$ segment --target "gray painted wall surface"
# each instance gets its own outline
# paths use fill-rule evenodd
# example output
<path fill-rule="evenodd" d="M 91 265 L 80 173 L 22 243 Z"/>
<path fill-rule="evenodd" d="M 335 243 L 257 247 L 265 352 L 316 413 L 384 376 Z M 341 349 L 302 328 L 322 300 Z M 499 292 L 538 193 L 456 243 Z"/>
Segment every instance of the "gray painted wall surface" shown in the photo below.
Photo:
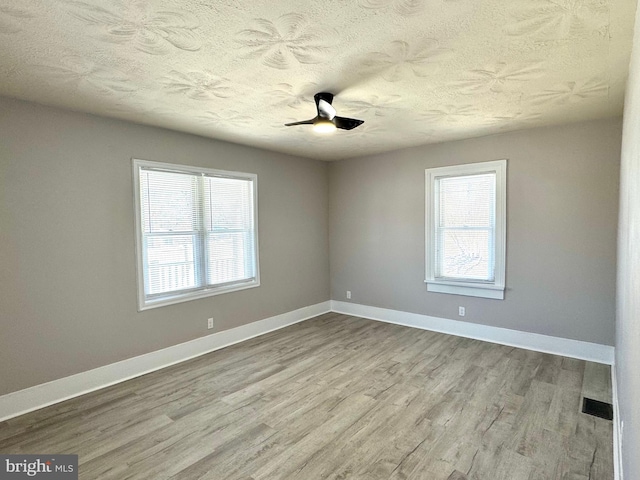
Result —
<path fill-rule="evenodd" d="M 606 120 L 537 129 L 402 150 L 385 154 L 331 163 L 329 172 L 331 289 L 332 299 L 346 301 L 345 290 L 353 291 L 350 302 L 610 345 L 614 342 L 617 210 L 621 131 L 621 119 Z M 424 203 L 424 168 L 492 160 L 508 158 L 507 223 L 507 264 L 505 301 L 426 292 L 424 281 L 425 210 Z M 466 317 L 457 317 L 458 306 L 466 306 Z"/>
<path fill-rule="evenodd" d="M 640 478 L 640 375 L 638 371 L 640 367 L 640 8 L 636 14 L 635 33 L 625 100 L 625 110 L 623 131 L 621 168 L 618 272 L 617 295 L 616 350 L 616 372 L 620 413 L 620 419 L 624 424 L 622 443 L 624 479 L 631 480 Z"/>
<path fill-rule="evenodd" d="M 0 395 L 207 335 L 329 299 L 327 164 L 165 130 L 54 109 L 0 97 Z M 131 157 L 255 173 L 258 177 L 260 262 L 261 287 L 158 308 L 137 313 L 133 196 Z M 207 317 L 215 318 L 215 330 L 206 330 Z"/>

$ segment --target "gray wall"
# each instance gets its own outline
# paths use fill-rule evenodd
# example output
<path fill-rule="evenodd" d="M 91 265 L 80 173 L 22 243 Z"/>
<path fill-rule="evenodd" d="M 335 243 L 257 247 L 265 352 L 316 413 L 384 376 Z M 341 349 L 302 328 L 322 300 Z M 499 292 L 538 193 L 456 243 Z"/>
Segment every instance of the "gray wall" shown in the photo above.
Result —
<path fill-rule="evenodd" d="M 610 345 L 614 342 L 617 208 L 621 131 L 620 118 L 523 131 L 409 149 L 332 163 L 329 171 L 331 289 L 332 299 L 346 301 L 345 290 L 352 290 L 351 302 L 404 311 Z M 507 264 L 505 301 L 426 292 L 424 269 L 424 172 L 425 168 L 507 158 L 508 162 L 507 221 Z M 466 317 L 457 316 L 458 306 L 466 306 Z"/>
<path fill-rule="evenodd" d="M 614 119 L 526 131 L 416 148 L 329 164 L 158 129 L 0 98 L 0 366 L 0 395 L 206 335 L 206 317 L 215 317 L 216 332 L 330 299 L 345 300 L 345 290 L 353 290 L 352 302 L 456 319 L 458 305 L 467 306 L 466 321 L 606 344 L 613 344 L 616 226 L 621 123 Z M 130 157 L 258 173 L 259 181 L 261 287 L 137 313 L 131 168 Z M 432 166 L 508 158 L 508 218 L 507 293 L 504 301 L 427 293 L 424 282 L 424 169 Z M 331 282 L 329 276 L 329 245 L 331 254 Z"/>
<path fill-rule="evenodd" d="M 640 8 L 636 16 L 634 41 L 626 95 L 622 147 L 619 232 L 618 249 L 617 317 L 616 330 L 616 376 L 620 414 L 620 420 L 624 423 L 622 443 L 624 479 L 631 480 L 640 478 L 640 375 L 637 371 L 640 367 Z"/>
<path fill-rule="evenodd" d="M 217 332 L 329 299 L 328 256 L 328 187 L 327 164 L 178 133 L 0 98 L 0 395 L 213 333 L 206 329 L 207 317 L 214 317 Z M 137 313 L 133 197 L 131 157 L 257 173 L 259 193 L 260 287 Z"/>

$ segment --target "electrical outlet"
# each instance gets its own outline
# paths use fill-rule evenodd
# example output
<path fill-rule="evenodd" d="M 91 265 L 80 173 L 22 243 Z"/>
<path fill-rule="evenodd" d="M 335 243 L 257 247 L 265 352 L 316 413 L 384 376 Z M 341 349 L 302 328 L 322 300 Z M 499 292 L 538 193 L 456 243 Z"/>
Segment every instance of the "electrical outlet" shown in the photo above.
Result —
<path fill-rule="evenodd" d="M 346 297 L 347 299 L 351 299 L 351 291 L 346 291 Z"/>
<path fill-rule="evenodd" d="M 214 325 L 213 324 L 213 318 L 208 318 L 208 322 L 207 327 L 208 329 L 212 329 Z"/>
<path fill-rule="evenodd" d="M 465 307 L 461 306 L 459 306 L 459 316 L 465 317 L 466 311 Z"/>

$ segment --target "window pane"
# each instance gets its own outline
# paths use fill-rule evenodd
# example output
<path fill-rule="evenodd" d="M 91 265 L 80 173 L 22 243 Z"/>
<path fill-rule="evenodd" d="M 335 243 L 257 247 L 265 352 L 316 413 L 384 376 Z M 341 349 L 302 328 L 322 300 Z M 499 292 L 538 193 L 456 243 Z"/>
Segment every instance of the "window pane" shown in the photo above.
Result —
<path fill-rule="evenodd" d="M 197 235 L 159 235 L 155 236 L 146 236 L 146 247 L 147 295 L 152 295 L 160 293 L 189 289 L 198 286 L 196 281 Z"/>
<path fill-rule="evenodd" d="M 207 254 L 208 252 L 207 266 L 208 282 L 213 285 L 255 278 L 255 259 L 253 213 L 253 185 L 250 180 L 218 177 L 205 177 L 206 224 L 208 231 Z"/>
<path fill-rule="evenodd" d="M 467 280 L 493 281 L 494 277 L 492 246 L 492 233 L 487 230 L 442 229 L 439 253 L 440 272 L 437 276 Z"/>
<path fill-rule="evenodd" d="M 141 206 L 142 227 L 145 233 L 175 232 L 191 232 L 197 229 L 199 213 L 197 187 L 198 177 L 193 175 L 149 170 L 142 170 L 140 174 Z"/>
<path fill-rule="evenodd" d="M 208 244 L 209 256 L 208 261 L 209 277 L 209 282 L 212 284 L 224 283 L 253 278 L 255 274 L 253 254 L 253 235 L 249 232 L 242 232 L 226 233 L 211 233 L 208 237 Z"/>
<path fill-rule="evenodd" d="M 232 230 L 244 230 L 253 228 L 253 186 L 251 181 L 242 179 L 214 177 L 205 177 L 205 195 L 207 206 L 207 226 L 209 231 Z"/>
<path fill-rule="evenodd" d="M 438 200 L 438 208 L 436 230 L 437 245 L 436 276 L 464 280 L 494 281 L 495 198 L 496 178 L 494 173 L 453 177 L 444 177 L 436 179 Z"/>
<path fill-rule="evenodd" d="M 443 227 L 493 227 L 495 214 L 495 173 L 469 176 L 438 178 L 439 190 L 439 225 Z"/>

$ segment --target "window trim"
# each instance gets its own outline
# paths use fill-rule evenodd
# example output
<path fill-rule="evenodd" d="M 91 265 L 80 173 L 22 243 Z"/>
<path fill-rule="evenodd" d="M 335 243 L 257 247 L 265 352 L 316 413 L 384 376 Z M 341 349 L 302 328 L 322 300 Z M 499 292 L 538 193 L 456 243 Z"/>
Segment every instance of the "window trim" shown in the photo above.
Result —
<path fill-rule="evenodd" d="M 433 292 L 504 300 L 506 268 L 506 177 L 507 159 L 492 161 L 425 169 L 425 282 L 427 286 L 427 291 Z M 444 279 L 435 277 L 435 261 L 436 249 L 435 226 L 435 178 L 483 174 L 495 172 L 496 178 L 495 247 L 495 278 L 493 282 L 456 281 L 455 279 Z"/>
<path fill-rule="evenodd" d="M 260 286 L 258 208 L 257 174 L 222 170 L 186 165 L 152 161 L 132 158 L 134 197 L 136 270 L 138 297 L 138 311 L 142 311 L 202 298 L 243 290 Z M 206 288 L 199 288 L 174 294 L 169 292 L 161 297 L 147 298 L 145 291 L 144 258 L 140 195 L 140 167 L 150 167 L 169 172 L 194 174 L 199 175 L 203 174 L 217 177 L 234 178 L 252 181 L 253 191 L 253 213 L 255 252 L 255 278 L 245 281 L 235 282 L 231 284 L 221 284 L 217 286 Z"/>

